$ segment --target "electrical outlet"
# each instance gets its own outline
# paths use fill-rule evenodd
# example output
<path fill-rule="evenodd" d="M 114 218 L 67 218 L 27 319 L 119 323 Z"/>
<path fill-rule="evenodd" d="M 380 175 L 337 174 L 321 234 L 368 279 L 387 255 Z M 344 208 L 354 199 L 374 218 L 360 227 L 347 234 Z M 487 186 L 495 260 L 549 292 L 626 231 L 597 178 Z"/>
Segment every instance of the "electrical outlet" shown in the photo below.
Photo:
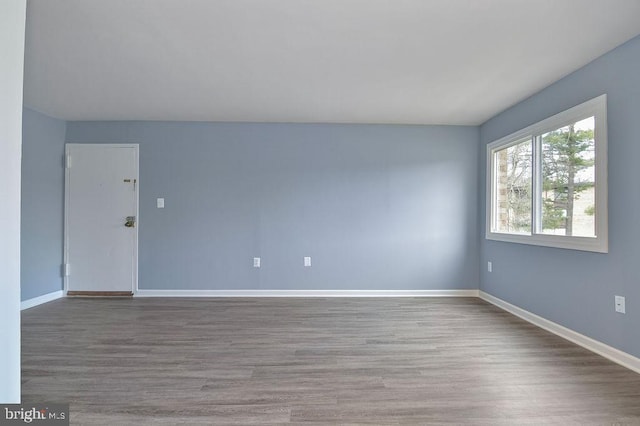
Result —
<path fill-rule="evenodd" d="M 253 260 L 253 267 L 256 268 L 260 268 L 261 264 L 261 258 L 259 257 L 254 257 Z"/>
<path fill-rule="evenodd" d="M 487 268 L 488 272 L 492 272 L 492 262 L 490 261 L 488 262 L 487 263 Z"/>
<path fill-rule="evenodd" d="M 304 266 L 306 267 L 310 267 L 311 265 L 311 257 L 304 257 Z"/>
<path fill-rule="evenodd" d="M 624 314 L 626 313 L 625 301 L 625 297 L 623 296 L 617 296 L 616 294 L 615 299 L 615 311 Z"/>

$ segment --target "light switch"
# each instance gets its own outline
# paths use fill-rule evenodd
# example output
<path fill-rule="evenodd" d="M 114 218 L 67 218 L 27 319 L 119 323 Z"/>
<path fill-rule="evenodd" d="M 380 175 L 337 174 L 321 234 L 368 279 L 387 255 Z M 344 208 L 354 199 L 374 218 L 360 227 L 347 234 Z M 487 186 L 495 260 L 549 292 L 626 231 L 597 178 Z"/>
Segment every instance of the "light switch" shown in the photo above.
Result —
<path fill-rule="evenodd" d="M 304 257 L 304 266 L 306 267 L 310 267 L 311 265 L 311 257 Z"/>
<path fill-rule="evenodd" d="M 164 200 L 165 202 L 164 198 L 157 198 L 157 208 L 159 209 L 164 208 L 165 205 Z"/>
<path fill-rule="evenodd" d="M 261 258 L 259 257 L 254 257 L 253 260 L 253 267 L 256 268 L 260 268 L 261 266 Z"/>

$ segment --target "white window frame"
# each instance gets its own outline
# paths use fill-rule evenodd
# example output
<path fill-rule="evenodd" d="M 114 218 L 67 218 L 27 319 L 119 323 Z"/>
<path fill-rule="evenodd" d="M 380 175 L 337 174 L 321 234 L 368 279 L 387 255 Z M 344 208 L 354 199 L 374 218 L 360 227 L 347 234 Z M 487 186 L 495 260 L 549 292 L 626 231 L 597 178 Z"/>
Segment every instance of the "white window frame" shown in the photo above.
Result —
<path fill-rule="evenodd" d="M 487 145 L 486 218 L 486 239 L 499 241 L 604 253 L 608 252 L 607 139 L 606 93 L 604 94 L 493 142 Z M 536 152 L 536 144 L 532 145 L 533 152 L 533 173 L 531 234 L 519 234 L 496 231 L 494 216 L 496 208 L 494 153 L 529 137 L 533 138 L 592 116 L 596 117 L 594 134 L 595 144 L 595 237 L 582 237 L 542 234 L 537 231 L 536 223 L 540 223 L 541 211 L 539 189 L 540 154 Z"/>

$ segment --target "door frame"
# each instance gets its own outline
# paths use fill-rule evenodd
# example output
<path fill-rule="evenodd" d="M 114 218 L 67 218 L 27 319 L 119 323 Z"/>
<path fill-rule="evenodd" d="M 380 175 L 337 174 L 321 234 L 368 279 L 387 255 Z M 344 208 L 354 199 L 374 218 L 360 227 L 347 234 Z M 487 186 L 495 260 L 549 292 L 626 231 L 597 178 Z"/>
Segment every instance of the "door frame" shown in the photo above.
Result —
<path fill-rule="evenodd" d="M 134 208 L 136 219 L 136 224 L 139 225 L 140 221 L 139 212 L 139 195 L 140 189 L 139 166 L 139 144 L 85 143 L 65 143 L 64 167 L 65 171 L 64 202 L 64 243 L 62 273 L 63 279 L 63 293 L 66 297 L 68 289 L 69 272 L 73 273 L 66 268 L 69 263 L 69 247 L 68 218 L 70 198 L 69 190 L 70 176 L 69 172 L 70 168 L 69 165 L 73 168 L 73 160 L 69 161 L 70 155 L 70 149 L 74 146 L 121 148 L 130 148 L 134 149 L 137 180 L 135 189 L 134 200 L 135 204 Z M 136 226 L 134 230 L 133 267 L 132 293 L 135 296 L 138 291 L 138 232 L 139 226 Z"/>

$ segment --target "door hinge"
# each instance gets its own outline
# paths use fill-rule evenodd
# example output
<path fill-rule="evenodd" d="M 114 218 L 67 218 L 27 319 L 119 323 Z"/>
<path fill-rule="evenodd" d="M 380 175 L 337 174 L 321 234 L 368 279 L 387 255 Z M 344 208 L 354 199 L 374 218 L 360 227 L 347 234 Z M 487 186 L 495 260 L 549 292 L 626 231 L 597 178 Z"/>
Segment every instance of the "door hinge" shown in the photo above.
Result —
<path fill-rule="evenodd" d="M 62 265 L 62 269 L 63 277 L 71 276 L 70 275 L 70 264 L 67 263 Z"/>
<path fill-rule="evenodd" d="M 71 155 L 69 154 L 68 153 L 65 157 L 65 168 L 69 169 L 70 167 L 71 169 Z"/>

